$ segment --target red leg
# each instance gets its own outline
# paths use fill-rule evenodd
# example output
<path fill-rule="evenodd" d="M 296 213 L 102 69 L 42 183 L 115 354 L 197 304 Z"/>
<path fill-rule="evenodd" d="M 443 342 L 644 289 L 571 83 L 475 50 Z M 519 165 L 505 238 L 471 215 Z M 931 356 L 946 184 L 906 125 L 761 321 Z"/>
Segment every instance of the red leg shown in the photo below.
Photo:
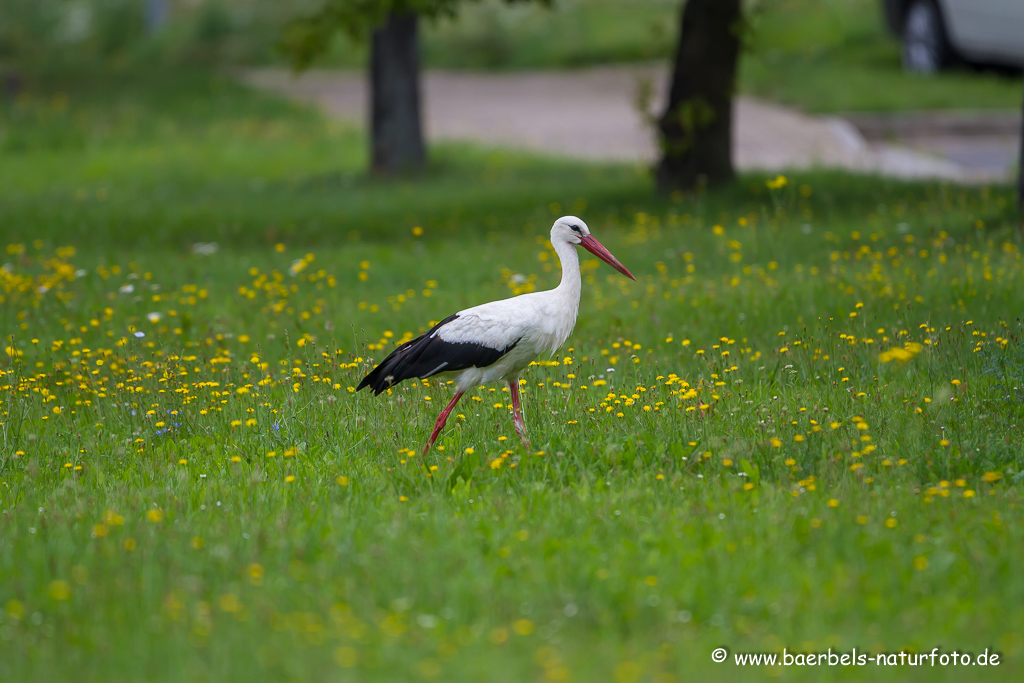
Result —
<path fill-rule="evenodd" d="M 452 399 L 443 411 L 438 416 L 433 430 L 423 451 L 423 455 L 425 456 L 435 441 L 437 437 L 446 424 L 448 418 L 455 405 L 463 395 L 464 391 L 458 390 Z"/>
<path fill-rule="evenodd" d="M 518 378 L 509 382 L 513 408 L 513 419 L 515 428 L 521 439 L 525 448 L 529 449 L 531 446 L 526 434 L 526 426 L 521 411 Z"/>

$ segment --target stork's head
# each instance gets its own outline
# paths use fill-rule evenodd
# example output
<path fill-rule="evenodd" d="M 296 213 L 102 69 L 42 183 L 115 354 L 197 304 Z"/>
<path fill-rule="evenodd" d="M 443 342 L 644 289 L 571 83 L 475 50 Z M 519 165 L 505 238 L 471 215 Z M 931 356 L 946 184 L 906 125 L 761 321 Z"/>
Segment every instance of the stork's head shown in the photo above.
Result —
<path fill-rule="evenodd" d="M 580 245 L 621 273 L 633 280 L 636 279 L 601 243 L 592 236 L 585 222 L 574 216 L 564 216 L 556 220 L 551 230 L 551 240 L 554 245 L 559 241 L 574 245 Z"/>

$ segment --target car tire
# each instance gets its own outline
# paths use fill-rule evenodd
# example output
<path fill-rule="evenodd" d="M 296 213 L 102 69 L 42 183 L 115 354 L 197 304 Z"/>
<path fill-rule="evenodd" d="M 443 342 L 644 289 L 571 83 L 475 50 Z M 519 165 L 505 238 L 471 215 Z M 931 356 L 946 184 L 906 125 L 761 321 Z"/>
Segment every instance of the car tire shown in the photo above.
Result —
<path fill-rule="evenodd" d="M 902 62 L 904 70 L 912 73 L 929 74 L 935 73 L 950 66 L 954 60 L 954 54 L 949 42 L 941 13 L 937 4 L 932 0 L 912 0 L 908 5 L 903 23 L 902 44 Z"/>

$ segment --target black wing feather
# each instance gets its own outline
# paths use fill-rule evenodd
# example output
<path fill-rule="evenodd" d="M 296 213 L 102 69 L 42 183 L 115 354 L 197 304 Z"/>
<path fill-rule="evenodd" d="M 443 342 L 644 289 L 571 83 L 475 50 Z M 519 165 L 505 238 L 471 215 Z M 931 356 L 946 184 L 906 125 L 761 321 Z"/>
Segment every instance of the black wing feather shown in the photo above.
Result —
<path fill-rule="evenodd" d="M 488 367 L 515 347 L 519 339 L 503 349 L 496 349 L 482 344 L 446 342 L 435 334 L 444 325 L 458 318 L 458 314 L 453 314 L 436 325 L 424 334 L 398 347 L 361 381 L 356 390 L 370 387 L 376 396 L 396 384 L 411 378 L 424 379 L 438 373 L 461 370 L 471 367 Z"/>

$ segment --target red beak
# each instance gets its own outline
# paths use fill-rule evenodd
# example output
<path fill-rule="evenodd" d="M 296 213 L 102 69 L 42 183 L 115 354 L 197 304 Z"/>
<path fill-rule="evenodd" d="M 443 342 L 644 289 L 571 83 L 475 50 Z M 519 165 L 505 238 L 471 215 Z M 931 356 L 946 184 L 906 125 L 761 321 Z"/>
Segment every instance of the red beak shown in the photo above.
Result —
<path fill-rule="evenodd" d="M 597 240 L 591 234 L 581 238 L 580 245 L 609 265 L 635 282 L 636 278 Z"/>

